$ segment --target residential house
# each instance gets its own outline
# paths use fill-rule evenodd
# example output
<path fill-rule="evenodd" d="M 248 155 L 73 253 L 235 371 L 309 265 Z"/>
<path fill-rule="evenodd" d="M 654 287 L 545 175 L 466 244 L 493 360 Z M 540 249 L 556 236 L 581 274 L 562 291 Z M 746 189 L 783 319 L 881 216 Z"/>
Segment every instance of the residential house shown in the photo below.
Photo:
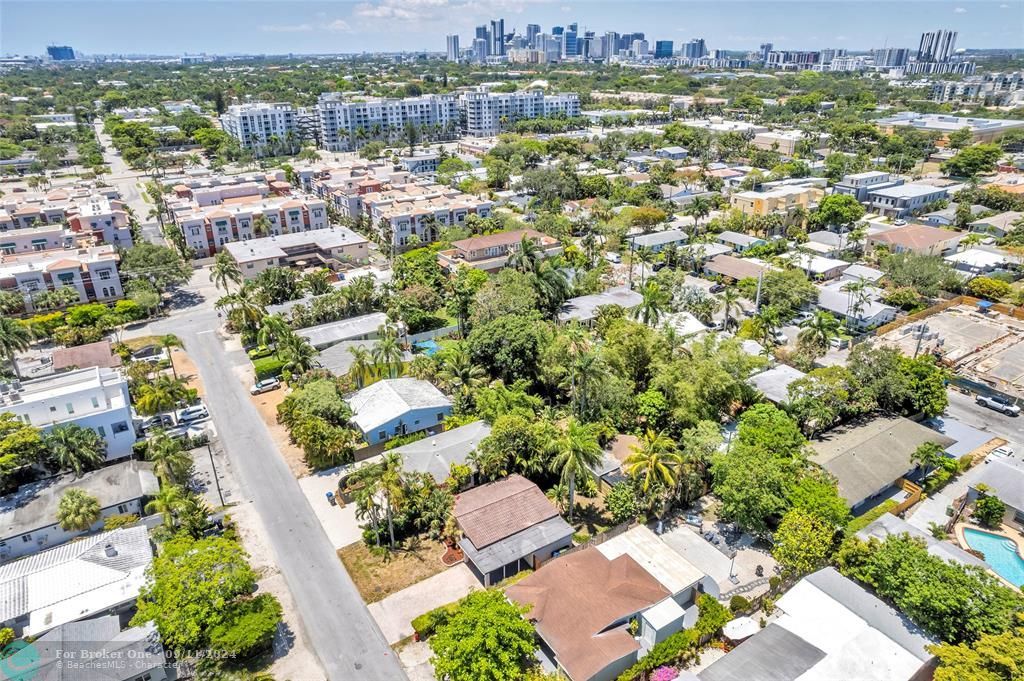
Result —
<path fill-rule="evenodd" d="M 670 329 L 680 338 L 688 338 L 695 335 L 707 332 L 709 328 L 692 314 L 684 310 L 679 312 L 666 314 L 662 316 L 662 320 L 661 327 L 666 330 Z"/>
<path fill-rule="evenodd" d="M 899 517 L 890 513 L 885 513 L 855 535 L 864 542 L 873 539 L 883 542 L 890 536 L 896 536 L 909 535 L 913 538 L 924 543 L 928 553 L 947 562 L 951 561 L 963 565 L 980 567 L 984 569 L 989 569 L 988 564 L 983 560 L 961 548 L 952 542 L 938 539 L 931 534 L 918 528 Z"/>
<path fill-rule="evenodd" d="M 346 227 L 333 226 L 315 231 L 290 233 L 273 236 L 224 243 L 223 248 L 237 264 L 245 280 L 251 280 L 271 267 L 292 267 L 320 266 L 339 272 L 355 265 L 366 265 L 369 259 L 368 240 Z"/>
<path fill-rule="evenodd" d="M 916 212 L 937 201 L 948 198 L 948 192 L 946 188 L 925 184 L 903 184 L 885 188 L 869 190 L 867 200 L 869 210 L 876 213 L 892 218 L 905 218 Z"/>
<path fill-rule="evenodd" d="M 519 475 L 512 476 L 456 494 L 453 513 L 463 536 L 459 544 L 464 553 L 468 565 L 485 586 L 491 586 L 526 569 L 537 569 L 560 551 L 572 546 L 573 529 L 562 518 L 553 504 L 535 484 Z"/>
<path fill-rule="evenodd" d="M 946 227 L 953 226 L 956 221 L 956 214 L 958 207 L 958 203 L 950 203 L 948 207 L 940 210 L 924 214 L 920 217 L 926 224 L 936 227 Z M 986 207 L 979 205 L 970 205 L 970 212 L 972 216 L 976 216 L 987 211 Z"/>
<path fill-rule="evenodd" d="M 997 237 L 1003 237 L 1010 232 L 1017 228 L 1024 218 L 1024 213 L 1015 211 L 1006 211 L 1001 213 L 974 221 L 969 224 L 970 230 L 973 232 L 985 233 Z"/>
<path fill-rule="evenodd" d="M 998 249 L 985 247 L 974 247 L 943 258 L 957 270 L 971 276 L 987 275 L 1000 270 L 1004 270 L 1015 261 L 1010 255 Z"/>
<path fill-rule="evenodd" d="M 703 268 L 706 274 L 718 276 L 734 281 L 738 281 L 748 278 L 758 278 L 764 272 L 771 269 L 768 265 L 752 258 L 737 258 L 733 256 L 722 254 L 713 257 L 705 262 Z"/>
<path fill-rule="evenodd" d="M 686 159 L 688 155 L 688 151 L 684 148 L 679 146 L 667 146 L 654 150 L 654 156 L 660 159 L 664 159 L 676 161 L 680 161 Z"/>
<path fill-rule="evenodd" d="M 99 367 L 92 367 L 23 382 L 0 383 L 0 411 L 11 412 L 21 421 L 48 431 L 57 426 L 74 424 L 95 430 L 107 443 L 106 460 L 110 461 L 131 455 L 136 436 L 132 423 L 131 406 L 127 380 L 119 370 Z"/>
<path fill-rule="evenodd" d="M 0 566 L 0 623 L 15 630 L 16 636 L 38 636 L 64 624 L 114 614 L 126 622 L 134 608 L 140 591 L 147 581 L 146 570 L 154 556 L 146 527 L 140 525 L 101 533 Z"/>
<path fill-rule="evenodd" d="M 744 191 L 733 194 L 730 198 L 730 204 L 732 208 L 736 208 L 748 216 L 762 216 L 775 213 L 785 215 L 789 214 L 798 208 L 809 210 L 813 209 L 824 195 L 824 191 L 817 187 L 805 185 L 796 185 L 792 186 L 781 186 L 765 192 L 749 191 Z"/>
<path fill-rule="evenodd" d="M 1015 528 L 1019 531 L 1024 531 L 1024 465 L 1015 459 L 991 455 L 978 466 L 972 476 L 968 493 L 968 500 L 974 501 L 982 494 L 978 486 L 985 485 L 985 493 L 999 498 L 1007 506 L 1002 523 Z"/>
<path fill-rule="evenodd" d="M 511 600 L 530 609 L 525 616 L 534 624 L 541 641 L 541 652 L 571 681 L 612 681 L 641 658 L 656 644 L 697 621 L 696 600 L 702 592 L 718 596 L 717 584 L 673 550 L 645 526 L 637 526 L 598 545 L 557 558 L 505 590 Z"/>
<path fill-rule="evenodd" d="M 915 450 L 922 444 L 933 443 L 946 447 L 954 443 L 953 439 L 903 417 L 882 415 L 835 428 L 820 435 L 818 439 L 810 442 L 814 453 L 810 460 L 825 470 L 837 480 L 840 496 L 846 499 L 856 516 L 865 511 L 884 495 L 902 500 L 906 497 L 907 479 L 918 466 L 912 459 Z"/>
<path fill-rule="evenodd" d="M 150 463 L 133 461 L 127 461 L 86 473 L 79 477 L 69 474 L 52 477 L 22 486 L 13 494 L 0 498 L 0 562 L 19 558 L 64 544 L 88 532 L 95 532 L 102 528 L 105 519 L 114 515 L 144 515 L 144 501 L 158 492 L 158 484 Z M 71 488 L 80 489 L 98 500 L 101 514 L 89 530 L 66 530 L 56 521 L 59 502 L 64 493 Z"/>
<path fill-rule="evenodd" d="M 566 322 L 574 320 L 584 323 L 591 323 L 597 316 L 601 307 L 612 305 L 621 307 L 628 311 L 638 306 L 642 301 L 642 295 L 624 286 L 607 289 L 600 293 L 576 297 L 568 300 L 564 303 L 558 315 L 559 321 Z"/>
<path fill-rule="evenodd" d="M 686 232 L 681 229 L 669 229 L 661 231 L 627 237 L 631 241 L 633 250 L 645 247 L 655 253 L 659 253 L 666 248 L 670 247 L 678 247 L 684 245 L 688 239 Z"/>
<path fill-rule="evenodd" d="M 849 267 L 849 263 L 845 261 L 802 252 L 795 252 L 790 260 L 792 266 L 802 270 L 810 279 L 820 281 L 827 281 L 839 278 L 844 271 Z"/>
<path fill-rule="evenodd" d="M 756 374 L 747 379 L 747 383 L 762 394 L 767 400 L 777 405 L 782 405 L 789 402 L 789 385 L 807 376 L 804 372 L 784 364 L 779 365 Z"/>
<path fill-rule="evenodd" d="M 767 626 L 697 674 L 699 681 L 794 681 L 854 679 L 861 681 L 918 681 L 931 677 L 933 662 L 928 647 L 937 643 L 909 621 L 906 616 L 833 568 L 828 567 L 806 576 L 775 602 L 777 614 Z"/>
<path fill-rule="evenodd" d="M 322 350 L 317 354 L 316 361 L 318 366 L 339 377 L 348 375 L 355 361 L 354 349 L 362 349 L 371 354 L 378 344 L 378 339 L 363 339 L 361 340 L 348 340 L 337 342 Z M 409 350 L 402 350 L 402 362 L 412 362 L 413 356 Z"/>
<path fill-rule="evenodd" d="M 868 201 L 868 194 L 872 191 L 899 186 L 903 184 L 904 180 L 898 177 L 892 177 L 890 173 L 881 171 L 866 171 L 864 172 L 844 175 L 841 181 L 836 183 L 833 188 L 833 194 L 852 195 L 860 204 Z"/>
<path fill-rule="evenodd" d="M 63 288 L 72 288 L 78 295 L 78 301 L 110 302 L 123 297 L 124 291 L 118 268 L 120 257 L 114 245 L 105 245 L 74 249 L 40 250 L 15 256 L 12 249 L 6 248 L 8 244 L 0 244 L 0 289 L 18 292 L 22 294 L 27 311 L 36 311 L 36 296 L 45 292 Z"/>
<path fill-rule="evenodd" d="M 442 267 L 451 270 L 461 264 L 488 272 L 495 272 L 505 267 L 512 255 L 519 251 L 523 237 L 529 239 L 537 247 L 542 258 L 552 257 L 562 252 L 562 246 L 559 240 L 531 229 L 525 229 L 478 236 L 452 242 L 452 248 L 437 252 L 437 256 Z"/>
<path fill-rule="evenodd" d="M 169 674 L 171 669 L 158 633 L 153 623 L 121 630 L 121 618 L 116 615 L 107 615 L 84 621 L 66 623 L 49 631 L 32 642 L 33 655 L 25 657 L 24 666 L 19 666 L 16 678 L 46 681 L 70 681 L 75 678 L 91 678 L 104 681 L 164 681 L 172 678 Z"/>
<path fill-rule="evenodd" d="M 853 264 L 842 273 L 841 278 L 842 282 L 857 281 L 864 281 L 872 284 L 876 284 L 886 275 L 882 271 L 859 264 Z"/>
<path fill-rule="evenodd" d="M 763 239 L 746 234 L 727 230 L 720 233 L 716 236 L 716 240 L 720 243 L 731 247 L 734 252 L 741 253 L 753 247 L 766 245 L 768 242 Z"/>
<path fill-rule="evenodd" d="M 881 302 L 880 297 L 884 294 L 881 289 L 871 286 L 859 293 L 849 288 L 850 281 L 846 280 L 818 286 L 818 298 L 816 304 L 819 309 L 830 312 L 845 325 L 859 331 L 865 331 L 895 320 L 899 309 Z"/>
<path fill-rule="evenodd" d="M 351 423 L 357 427 L 368 444 L 373 445 L 407 434 L 423 431 L 439 431 L 443 429 L 443 421 L 452 411 L 451 401 L 433 385 L 427 381 L 405 377 L 378 381 L 345 398 L 353 413 Z"/>
<path fill-rule="evenodd" d="M 918 224 L 914 224 L 875 234 L 869 234 L 867 238 L 868 250 L 880 245 L 885 246 L 892 252 L 897 253 L 910 252 L 920 255 L 928 255 L 943 256 L 955 253 L 963 234 L 959 232 Z"/>
<path fill-rule="evenodd" d="M 51 357 L 51 367 L 54 372 L 59 372 L 96 367 L 114 369 L 122 366 L 121 356 L 114 352 L 110 340 L 104 340 L 78 346 L 58 348 L 53 351 Z"/>
<path fill-rule="evenodd" d="M 316 349 L 322 351 L 336 344 L 347 341 L 374 339 L 378 338 L 380 327 L 388 323 L 387 314 L 379 312 L 352 317 L 311 327 L 302 328 L 296 331 L 296 335 L 306 339 Z"/>

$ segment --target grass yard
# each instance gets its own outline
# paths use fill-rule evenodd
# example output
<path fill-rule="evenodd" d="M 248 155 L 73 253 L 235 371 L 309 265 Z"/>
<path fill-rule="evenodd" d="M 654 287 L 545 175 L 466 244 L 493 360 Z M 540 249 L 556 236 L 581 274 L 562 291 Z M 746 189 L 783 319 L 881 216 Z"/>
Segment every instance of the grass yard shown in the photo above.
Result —
<path fill-rule="evenodd" d="M 361 541 L 339 549 L 338 555 L 366 603 L 373 603 L 447 569 L 440 560 L 445 548 L 438 542 L 422 537 L 407 541 L 404 547 L 390 552 L 372 551 Z"/>

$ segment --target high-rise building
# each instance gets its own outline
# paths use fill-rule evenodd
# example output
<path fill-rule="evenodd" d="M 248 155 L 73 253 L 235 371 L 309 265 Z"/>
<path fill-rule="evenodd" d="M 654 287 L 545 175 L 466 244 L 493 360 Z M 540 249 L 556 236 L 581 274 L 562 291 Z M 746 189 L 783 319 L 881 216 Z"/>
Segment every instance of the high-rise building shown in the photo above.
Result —
<path fill-rule="evenodd" d="M 594 31 L 586 31 L 583 36 L 578 42 L 578 54 L 587 59 L 592 58 L 593 53 L 596 42 Z"/>
<path fill-rule="evenodd" d="M 657 59 L 670 58 L 673 54 L 673 41 L 669 40 L 658 40 L 655 44 L 655 48 L 654 57 Z"/>
<path fill-rule="evenodd" d="M 958 33 L 955 31 L 940 30 L 933 32 L 926 32 L 922 34 L 916 59 L 920 62 L 947 62 L 953 56 Z"/>
<path fill-rule="evenodd" d="M 504 23 L 504 19 L 499 19 L 490 21 L 491 45 L 490 55 L 505 55 L 505 44 Z"/>
<path fill-rule="evenodd" d="M 450 136 L 457 130 L 459 122 L 458 102 L 455 95 L 426 95 L 401 99 L 383 98 L 365 98 L 357 100 L 347 100 L 339 93 L 323 93 L 318 100 L 321 144 L 329 151 L 346 151 L 356 146 L 363 136 L 377 130 L 386 137 L 394 137 L 400 134 L 409 123 L 423 129 L 435 129 L 445 136 Z"/>
<path fill-rule="evenodd" d="M 498 134 L 501 130 L 502 119 L 511 120 L 545 117 L 560 114 L 572 117 L 580 115 L 580 103 L 577 93 L 565 93 L 553 95 L 545 95 L 540 89 L 520 91 L 509 93 L 495 93 L 484 91 L 469 92 L 462 95 L 458 104 L 464 113 L 466 132 L 472 136 L 488 136 Z"/>
<path fill-rule="evenodd" d="M 459 36 L 456 34 L 452 34 L 447 36 L 446 42 L 447 60 L 451 62 L 458 62 L 460 57 L 459 40 Z"/>
<path fill-rule="evenodd" d="M 572 31 L 578 33 L 578 24 L 577 22 L 573 22 L 567 26 L 567 30 Z"/>
<path fill-rule="evenodd" d="M 685 45 L 683 47 L 683 57 L 694 59 L 698 59 L 707 55 L 705 40 L 701 38 L 696 38 L 691 40 Z"/>
<path fill-rule="evenodd" d="M 483 62 L 490 53 L 492 42 L 490 31 L 486 25 L 482 25 L 475 28 L 474 51 L 476 53 L 476 45 L 475 40 L 483 40 L 485 44 L 485 48 L 483 58 L 478 60 Z"/>
<path fill-rule="evenodd" d="M 485 62 L 488 55 L 488 43 L 485 39 L 477 38 L 473 42 L 473 60 L 478 63 L 481 63 Z"/>
<path fill-rule="evenodd" d="M 762 62 L 766 62 L 768 60 L 768 56 L 773 50 L 773 43 L 764 43 L 759 46 L 759 50 L 760 58 Z"/>
<path fill-rule="evenodd" d="M 872 50 L 872 53 L 875 67 L 891 68 L 904 66 L 909 62 L 910 52 L 909 48 L 884 48 Z"/>
<path fill-rule="evenodd" d="M 637 58 L 647 56 L 649 52 L 649 45 L 647 41 L 643 39 L 637 39 L 633 41 L 631 49 L 632 56 Z"/>
<path fill-rule="evenodd" d="M 527 24 L 526 29 L 526 36 L 527 46 L 530 48 L 536 48 L 536 36 L 541 33 L 541 27 L 537 24 Z"/>
<path fill-rule="evenodd" d="M 564 32 L 564 27 L 560 26 L 553 26 L 552 29 L 551 34 L 554 35 L 561 36 Z"/>
<path fill-rule="evenodd" d="M 820 58 L 819 63 L 826 65 L 831 63 L 837 57 L 846 57 L 846 50 L 839 48 L 825 48 L 820 51 Z"/>
<path fill-rule="evenodd" d="M 260 148 L 268 144 L 272 137 L 282 140 L 299 135 L 296 120 L 296 109 L 291 103 L 262 103 L 254 102 L 238 105 L 231 105 L 220 118 L 222 129 L 236 139 L 243 148 Z"/>
<path fill-rule="evenodd" d="M 55 61 L 66 61 L 75 59 L 75 54 L 73 49 L 69 46 L 60 46 L 52 45 L 47 47 L 47 54 L 49 58 Z"/>
<path fill-rule="evenodd" d="M 571 28 L 576 24 L 570 26 L 570 28 L 563 33 L 562 40 L 563 58 L 569 58 L 577 56 L 578 52 L 578 35 L 576 31 Z"/>
<path fill-rule="evenodd" d="M 605 59 L 617 55 L 619 50 L 619 33 L 612 31 L 608 31 L 604 36 L 602 40 L 602 51 Z"/>

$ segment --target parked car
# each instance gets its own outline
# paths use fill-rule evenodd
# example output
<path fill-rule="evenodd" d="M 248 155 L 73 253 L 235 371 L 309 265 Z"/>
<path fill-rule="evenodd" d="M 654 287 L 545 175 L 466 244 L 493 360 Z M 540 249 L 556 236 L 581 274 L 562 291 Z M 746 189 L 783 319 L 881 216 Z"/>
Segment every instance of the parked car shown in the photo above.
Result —
<path fill-rule="evenodd" d="M 1008 458 L 1013 457 L 1014 451 L 1011 447 L 1007 446 L 1001 446 L 994 449 L 990 452 L 993 455 Z"/>
<path fill-rule="evenodd" d="M 898 227 L 907 225 L 907 221 L 903 219 L 897 219 L 893 221 L 893 225 Z"/>
<path fill-rule="evenodd" d="M 206 434 L 206 429 L 200 425 L 179 425 L 166 431 L 167 437 L 173 440 L 185 439 L 194 440 Z"/>
<path fill-rule="evenodd" d="M 987 396 L 978 394 L 976 397 L 976 403 L 1007 415 L 1012 416 L 1018 416 L 1021 410 L 1019 406 L 1008 399 L 1000 396 Z"/>
<path fill-rule="evenodd" d="M 721 292 L 725 290 L 726 286 L 720 283 L 716 283 L 709 288 L 709 292 L 713 294 Z"/>
<path fill-rule="evenodd" d="M 187 424 L 205 419 L 209 417 L 209 413 L 205 405 L 201 403 L 200 404 L 188 407 L 183 409 L 178 412 L 178 422 Z"/>
<path fill-rule="evenodd" d="M 609 252 L 605 254 L 605 259 L 614 264 L 619 264 L 622 262 L 621 257 L 618 253 Z"/>
<path fill-rule="evenodd" d="M 266 379 L 261 380 L 255 383 L 250 390 L 251 395 L 257 395 L 278 389 L 281 385 L 279 379 L 271 377 Z"/>
<path fill-rule="evenodd" d="M 155 428 L 166 428 L 174 425 L 174 421 L 170 414 L 160 414 L 158 415 L 149 417 L 143 420 L 140 427 L 143 433 L 145 433 Z"/>
<path fill-rule="evenodd" d="M 792 324 L 798 326 L 805 321 L 809 320 L 814 316 L 812 312 L 806 311 L 800 311 L 792 320 Z"/>

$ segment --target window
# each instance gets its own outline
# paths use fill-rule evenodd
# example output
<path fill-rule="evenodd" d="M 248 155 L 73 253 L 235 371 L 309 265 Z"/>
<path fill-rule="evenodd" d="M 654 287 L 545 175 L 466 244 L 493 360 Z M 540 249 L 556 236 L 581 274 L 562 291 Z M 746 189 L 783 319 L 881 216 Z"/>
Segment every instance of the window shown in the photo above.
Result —
<path fill-rule="evenodd" d="M 123 514 L 128 513 L 129 509 L 128 505 L 122 504 L 121 504 L 117 506 L 118 513 Z"/>
<path fill-rule="evenodd" d="M 103 269 L 98 271 L 99 279 L 105 281 L 111 279 L 111 271 L 108 269 Z"/>
<path fill-rule="evenodd" d="M 254 268 L 254 264 L 252 263 L 247 263 L 246 266 L 247 269 L 252 269 Z"/>
<path fill-rule="evenodd" d="M 99 402 L 97 398 L 92 396 L 91 401 L 92 405 L 95 409 L 99 407 Z"/>
<path fill-rule="evenodd" d="M 104 426 L 98 426 L 97 429 L 98 434 L 102 437 L 106 437 L 106 431 Z"/>
<path fill-rule="evenodd" d="M 30 542 L 32 537 L 31 534 L 26 534 L 21 536 L 23 543 L 27 543 Z"/>
<path fill-rule="evenodd" d="M 378 432 L 378 440 L 383 440 L 387 439 L 387 435 L 386 431 L 382 430 Z"/>
<path fill-rule="evenodd" d="M 439 412 L 438 414 L 437 412 L 437 422 L 441 422 L 444 418 L 445 414 L 443 412 Z"/>
<path fill-rule="evenodd" d="M 68 414 L 74 414 L 74 408 L 73 404 L 69 402 L 70 403 L 66 403 L 66 409 Z"/>
<path fill-rule="evenodd" d="M 112 433 L 116 434 L 128 431 L 129 428 L 126 422 L 123 421 L 112 424 Z"/>
<path fill-rule="evenodd" d="M 55 413 L 57 409 L 56 406 L 51 405 L 49 408 L 49 410 L 51 413 Z"/>

